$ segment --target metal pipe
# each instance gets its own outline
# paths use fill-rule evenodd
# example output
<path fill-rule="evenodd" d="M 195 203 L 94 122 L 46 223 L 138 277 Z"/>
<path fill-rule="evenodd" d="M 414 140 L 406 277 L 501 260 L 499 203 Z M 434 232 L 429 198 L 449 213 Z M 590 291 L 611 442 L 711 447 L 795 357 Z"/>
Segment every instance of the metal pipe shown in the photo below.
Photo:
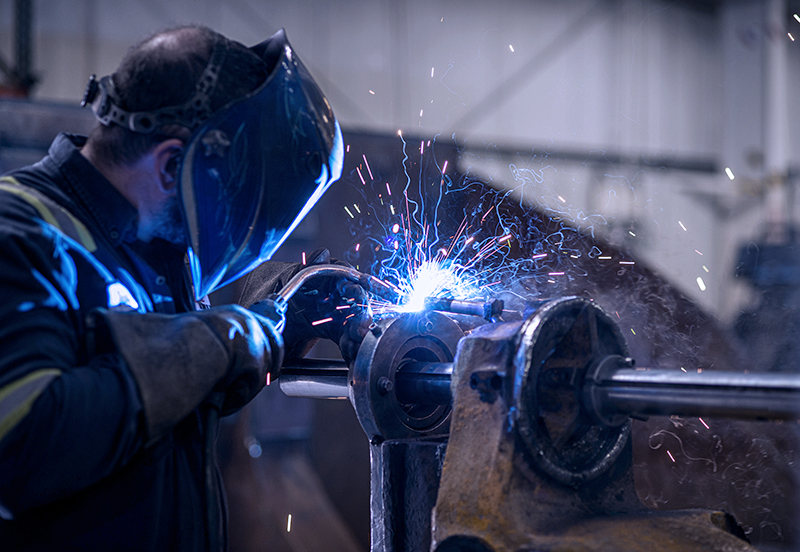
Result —
<path fill-rule="evenodd" d="M 348 364 L 344 361 L 331 360 L 299 359 L 294 365 L 282 367 L 278 381 L 281 391 L 288 396 L 295 397 L 337 399 L 348 399 Z"/>
<path fill-rule="evenodd" d="M 621 414 L 632 416 L 667 415 L 702 416 L 747 419 L 769 419 L 792 420 L 800 419 L 800 380 L 797 376 L 778 374 L 751 374 L 719 372 L 688 373 L 666 370 L 636 370 L 623 368 L 613 371 L 592 387 L 590 400 L 606 416 Z"/>
<path fill-rule="evenodd" d="M 406 362 L 399 367 L 395 375 L 396 397 L 402 403 L 424 405 L 448 405 L 453 401 L 450 386 L 453 369 L 453 363 Z"/>
<path fill-rule="evenodd" d="M 348 384 L 349 370 L 345 361 L 329 360 L 300 359 L 294 365 L 282 367 L 278 381 L 281 390 L 288 396 L 293 397 L 338 399 L 348 398 Z M 453 363 L 432 363 L 407 360 L 401 364 L 395 374 L 395 380 L 391 385 L 399 402 L 407 404 L 428 405 L 449 405 L 452 400 L 450 385 Z"/>
<path fill-rule="evenodd" d="M 489 321 L 496 319 L 502 315 L 504 304 L 503 300 L 493 299 L 485 301 L 475 301 L 459 300 L 443 297 L 426 297 L 424 303 L 425 309 L 451 313 L 479 316 Z"/>
<path fill-rule="evenodd" d="M 793 375 L 760 373 L 752 374 L 720 372 L 687 373 L 671 370 L 640 370 L 621 368 L 610 370 L 595 380 L 589 379 L 585 382 L 584 403 L 588 411 L 597 413 L 600 422 L 615 425 L 630 416 L 639 417 L 658 415 L 701 416 L 745 419 L 798 420 L 800 416 L 800 377 Z M 452 400 L 450 385 L 454 363 L 430 363 L 407 359 L 398 367 L 390 386 L 399 402 L 407 404 L 432 405 L 448 405 Z M 302 359 L 292 366 L 283 367 L 279 380 L 281 391 L 292 397 L 327 398 L 347 398 L 349 370 L 345 361 Z"/>

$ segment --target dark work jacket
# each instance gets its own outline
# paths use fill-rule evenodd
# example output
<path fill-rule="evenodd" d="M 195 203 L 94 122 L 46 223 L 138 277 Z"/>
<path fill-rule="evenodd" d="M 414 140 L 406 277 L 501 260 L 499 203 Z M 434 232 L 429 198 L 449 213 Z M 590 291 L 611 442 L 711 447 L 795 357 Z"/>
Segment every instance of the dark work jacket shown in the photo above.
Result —
<path fill-rule="evenodd" d="M 194 310 L 183 251 L 159 239 L 145 245 L 136 241 L 136 211 L 78 151 L 84 138 L 59 134 L 43 161 L 0 179 L 0 550 L 206 550 L 203 415 L 198 409 L 157 442 L 146 447 L 142 405 L 137 386 L 123 359 L 117 354 L 92 355 L 87 352 L 85 319 L 89 310 L 125 304 L 142 312 L 174 313 Z"/>

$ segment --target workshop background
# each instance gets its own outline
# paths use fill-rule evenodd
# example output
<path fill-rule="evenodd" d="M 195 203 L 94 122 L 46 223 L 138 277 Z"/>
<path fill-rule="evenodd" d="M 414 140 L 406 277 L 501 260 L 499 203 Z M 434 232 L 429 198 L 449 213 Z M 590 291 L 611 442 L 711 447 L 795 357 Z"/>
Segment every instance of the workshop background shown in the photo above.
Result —
<path fill-rule="evenodd" d="M 449 163 L 449 178 L 496 190 L 529 216 L 558 221 L 607 248 L 570 275 L 570 285 L 552 287 L 553 292 L 586 286 L 614 301 L 616 271 L 603 268 L 604 256 L 633 260 L 643 273 L 642 310 L 673 295 L 682 312 L 658 312 L 666 318 L 693 315 L 724 338 L 726 353 L 706 364 L 719 369 L 798 372 L 800 315 L 800 251 L 796 229 L 798 165 L 800 161 L 800 40 L 800 0 L 757 0 L 500 0 L 492 3 L 469 0 L 127 0 L 0 0 L 0 172 L 38 160 L 58 131 L 85 132 L 95 123 L 92 114 L 77 107 L 90 74 L 110 75 L 128 48 L 151 32 L 178 24 L 200 23 L 251 46 L 282 28 L 330 100 L 349 147 L 343 176 L 275 257 L 295 261 L 321 245 L 358 266 L 355 204 L 367 210 L 359 186 L 436 178 Z M 348 402 L 285 398 L 273 385 L 226 427 L 219 447 L 231 503 L 231 550 L 362 551 L 369 547 L 369 446 Z M 753 543 L 763 550 L 800 550 L 796 424 L 711 422 L 706 435 L 695 420 L 672 419 L 634 429 L 638 493 L 647 506 L 664 509 L 692 507 L 720 508 L 735 514 Z M 644 339 L 657 339 L 664 350 L 703 347 L 702 343 L 630 327 L 632 347 L 655 359 Z M 216 303 L 236 300 L 236 284 L 216 294 Z M 420 147 L 435 152 L 435 167 L 424 166 Z M 320 357 L 336 355 L 336 349 L 322 346 L 313 352 Z"/>

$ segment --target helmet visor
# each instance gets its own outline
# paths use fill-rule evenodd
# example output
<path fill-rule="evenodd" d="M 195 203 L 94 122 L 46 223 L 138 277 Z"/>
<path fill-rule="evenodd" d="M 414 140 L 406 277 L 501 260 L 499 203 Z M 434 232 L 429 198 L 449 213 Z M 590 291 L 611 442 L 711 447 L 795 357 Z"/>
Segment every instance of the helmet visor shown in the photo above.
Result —
<path fill-rule="evenodd" d="M 270 258 L 333 182 L 341 176 L 343 161 L 343 142 L 340 129 L 327 100 L 281 32 L 252 50 L 278 57 L 277 64 L 264 84 L 247 96 L 234 102 L 212 115 L 193 135 L 186 149 L 180 175 L 180 197 L 189 240 L 189 256 L 196 298 L 200 298 L 243 275 Z"/>

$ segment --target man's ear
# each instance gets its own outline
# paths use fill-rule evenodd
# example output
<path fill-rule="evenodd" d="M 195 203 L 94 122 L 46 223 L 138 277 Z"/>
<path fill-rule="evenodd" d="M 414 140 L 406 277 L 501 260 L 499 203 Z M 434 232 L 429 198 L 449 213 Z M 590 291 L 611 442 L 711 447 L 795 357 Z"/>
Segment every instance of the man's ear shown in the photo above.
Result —
<path fill-rule="evenodd" d="M 158 144 L 153 151 L 155 166 L 158 172 L 160 185 L 163 192 L 170 193 L 177 189 L 177 175 L 184 148 L 184 142 L 176 138 L 171 138 Z"/>

